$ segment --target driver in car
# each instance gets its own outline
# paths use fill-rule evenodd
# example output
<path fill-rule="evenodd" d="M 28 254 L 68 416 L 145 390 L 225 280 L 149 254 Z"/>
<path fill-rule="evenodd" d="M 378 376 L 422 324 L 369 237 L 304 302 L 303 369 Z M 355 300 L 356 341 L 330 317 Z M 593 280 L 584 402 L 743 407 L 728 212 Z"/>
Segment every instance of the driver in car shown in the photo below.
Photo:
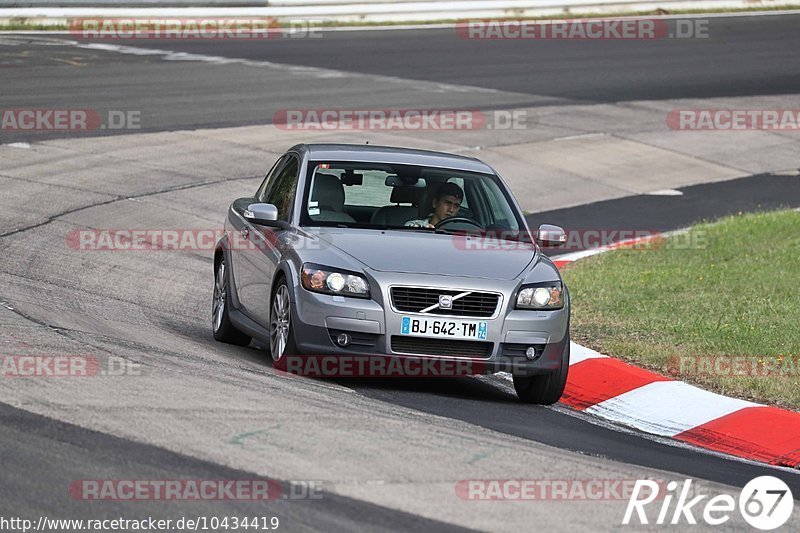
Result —
<path fill-rule="evenodd" d="M 434 228 L 436 224 L 448 218 L 456 216 L 459 212 L 461 203 L 464 197 L 463 190 L 456 184 L 451 182 L 447 182 L 441 185 L 434 196 L 432 204 L 433 211 L 427 219 L 421 219 L 411 220 L 405 223 L 405 226 L 416 227 Z"/>

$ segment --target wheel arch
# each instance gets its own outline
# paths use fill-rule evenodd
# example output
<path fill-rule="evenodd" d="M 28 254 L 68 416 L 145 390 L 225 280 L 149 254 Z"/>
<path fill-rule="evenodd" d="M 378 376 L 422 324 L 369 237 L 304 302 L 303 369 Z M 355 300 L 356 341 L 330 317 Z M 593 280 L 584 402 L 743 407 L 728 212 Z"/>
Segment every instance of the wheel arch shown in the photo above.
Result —
<path fill-rule="evenodd" d="M 233 269 L 232 258 L 228 241 L 226 234 L 218 242 L 215 248 L 213 262 L 213 271 L 215 275 L 220 262 L 224 258 L 228 266 L 227 271 L 229 290 L 229 295 L 234 308 L 239 310 L 240 304 L 238 299 L 238 295 L 235 276 Z"/>
<path fill-rule="evenodd" d="M 223 257 L 229 261 L 228 245 L 227 236 L 223 236 L 216 244 L 214 252 L 214 256 L 213 267 L 215 271 L 218 266 L 220 261 Z"/>
<path fill-rule="evenodd" d="M 296 302 L 295 289 L 297 286 L 296 281 L 299 277 L 299 273 L 294 272 L 293 265 L 287 261 L 279 263 L 279 264 L 274 275 L 270 289 L 270 299 L 274 295 L 280 280 L 285 279 L 289 289 L 290 302 L 295 305 Z"/>

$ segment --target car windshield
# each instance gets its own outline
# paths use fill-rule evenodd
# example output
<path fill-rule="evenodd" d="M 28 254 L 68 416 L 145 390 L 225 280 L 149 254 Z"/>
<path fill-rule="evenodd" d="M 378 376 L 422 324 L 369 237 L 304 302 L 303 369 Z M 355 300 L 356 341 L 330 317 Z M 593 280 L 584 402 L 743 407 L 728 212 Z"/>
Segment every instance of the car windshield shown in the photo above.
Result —
<path fill-rule="evenodd" d="M 380 229 L 418 229 L 430 231 L 489 231 L 518 232 L 523 225 L 520 216 L 498 178 L 492 175 L 457 170 L 407 165 L 328 162 L 312 162 L 308 169 L 310 177 L 303 197 L 305 203 L 300 222 L 305 226 L 341 226 Z"/>

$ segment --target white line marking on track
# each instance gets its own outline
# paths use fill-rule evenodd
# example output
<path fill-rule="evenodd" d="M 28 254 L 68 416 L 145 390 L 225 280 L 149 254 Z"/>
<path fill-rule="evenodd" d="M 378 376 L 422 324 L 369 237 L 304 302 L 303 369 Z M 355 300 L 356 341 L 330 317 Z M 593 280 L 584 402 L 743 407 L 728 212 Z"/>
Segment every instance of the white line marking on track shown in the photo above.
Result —
<path fill-rule="evenodd" d="M 277 69 L 300 75 L 306 75 L 320 79 L 341 78 L 358 78 L 412 86 L 416 89 L 437 93 L 472 93 L 476 92 L 494 94 L 502 92 L 495 89 L 465 85 L 457 85 L 444 83 L 423 81 L 391 76 L 378 75 L 323 68 L 272 62 L 182 52 L 160 49 L 153 49 L 122 45 L 102 43 L 85 43 L 69 40 L 63 40 L 64 45 L 85 49 L 96 50 L 140 56 L 161 56 L 164 61 L 189 61 L 202 62 L 218 65 L 239 65 Z"/>
<path fill-rule="evenodd" d="M 661 189 L 646 193 L 647 195 L 658 196 L 683 196 L 683 193 L 681 191 L 674 189 Z"/>
<path fill-rule="evenodd" d="M 595 138 L 604 137 L 608 135 L 605 133 L 587 133 L 583 134 L 580 134 L 562 137 L 558 137 L 551 140 L 554 142 L 565 141 L 583 139 Z"/>

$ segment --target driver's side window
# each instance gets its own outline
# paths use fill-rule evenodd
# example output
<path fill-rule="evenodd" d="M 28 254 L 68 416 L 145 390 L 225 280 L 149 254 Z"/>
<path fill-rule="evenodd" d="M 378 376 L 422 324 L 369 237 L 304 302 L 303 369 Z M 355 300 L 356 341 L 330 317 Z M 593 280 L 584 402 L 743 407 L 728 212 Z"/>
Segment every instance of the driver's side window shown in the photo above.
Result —
<path fill-rule="evenodd" d="M 278 220 L 289 221 L 292 204 L 295 196 L 299 170 L 299 163 L 297 159 L 289 155 L 286 164 L 282 166 L 275 179 L 270 180 L 270 184 L 267 188 L 264 203 L 274 204 L 278 210 Z"/>
<path fill-rule="evenodd" d="M 256 193 L 255 198 L 257 202 L 262 203 L 266 202 L 266 194 L 271 184 L 275 179 L 279 171 L 290 156 L 285 155 L 277 160 L 265 177 L 262 183 L 259 187 Z"/>

